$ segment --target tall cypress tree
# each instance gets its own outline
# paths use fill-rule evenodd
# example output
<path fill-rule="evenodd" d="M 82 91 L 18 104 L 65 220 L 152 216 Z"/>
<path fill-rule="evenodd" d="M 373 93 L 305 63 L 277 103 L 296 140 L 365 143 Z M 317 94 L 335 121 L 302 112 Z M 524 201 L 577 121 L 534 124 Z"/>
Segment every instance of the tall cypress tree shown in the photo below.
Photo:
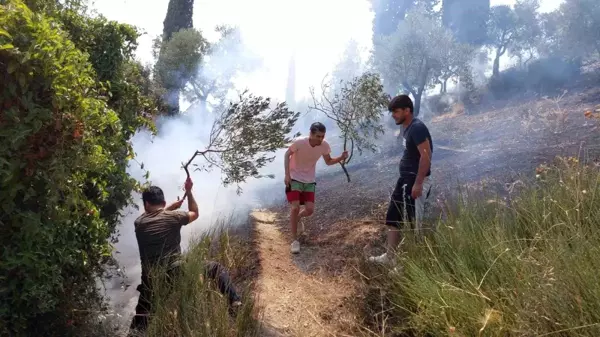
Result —
<path fill-rule="evenodd" d="M 193 12 L 194 0 L 170 0 L 169 3 L 167 13 L 163 25 L 163 45 L 170 40 L 174 33 L 178 32 L 183 29 L 188 29 L 193 28 Z M 179 107 L 180 91 L 185 83 L 182 83 L 180 87 L 167 88 L 165 100 L 168 107 L 168 112 L 171 116 L 179 113 Z M 159 62 L 161 61 L 162 51 L 159 57 Z"/>

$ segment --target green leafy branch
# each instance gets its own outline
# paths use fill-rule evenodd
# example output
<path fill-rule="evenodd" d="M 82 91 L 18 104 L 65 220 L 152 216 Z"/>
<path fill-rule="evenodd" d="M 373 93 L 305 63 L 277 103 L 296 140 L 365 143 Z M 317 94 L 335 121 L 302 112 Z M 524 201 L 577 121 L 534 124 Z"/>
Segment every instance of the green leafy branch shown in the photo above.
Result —
<path fill-rule="evenodd" d="M 381 122 L 382 113 L 391 98 L 384 91 L 378 74 L 367 72 L 359 76 L 355 77 L 350 81 L 339 81 L 339 90 L 332 90 L 330 82 L 324 79 L 321 84 L 321 93 L 318 98 L 313 87 L 310 91 L 314 103 L 308 109 L 321 112 L 336 123 L 341 132 L 340 136 L 343 140 L 343 150 L 349 152 L 348 159 L 340 163 L 349 183 L 351 179 L 346 166 L 352 160 L 355 148 L 361 154 L 364 149 L 375 152 L 377 148 L 373 141 L 385 132 Z"/>
<path fill-rule="evenodd" d="M 197 170 L 209 171 L 216 167 L 224 174 L 222 181 L 224 185 L 237 184 L 237 194 L 241 193 L 241 184 L 249 178 L 275 177 L 271 175 L 260 175 L 259 170 L 274 160 L 275 156 L 268 154 L 286 146 L 297 134 L 291 137 L 287 136 L 299 118 L 299 113 L 289 110 L 285 102 L 279 103 L 272 107 L 270 98 L 258 97 L 244 91 L 239 97 L 239 101 L 229 104 L 214 121 L 209 137 L 208 144 L 205 149 L 196 151 L 186 164 L 182 163 L 183 168 L 189 178 L 189 165 L 195 166 Z M 194 159 L 200 155 L 204 160 L 204 165 L 192 164 Z"/>

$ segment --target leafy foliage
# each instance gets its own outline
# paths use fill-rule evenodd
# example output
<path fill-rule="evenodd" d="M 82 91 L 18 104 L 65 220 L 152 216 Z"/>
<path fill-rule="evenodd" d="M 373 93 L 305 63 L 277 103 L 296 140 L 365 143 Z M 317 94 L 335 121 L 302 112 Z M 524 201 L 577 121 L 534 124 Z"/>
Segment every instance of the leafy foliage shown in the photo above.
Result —
<path fill-rule="evenodd" d="M 260 60 L 257 56 L 253 55 L 246 49 L 238 28 L 221 25 L 216 27 L 216 31 L 220 34 L 220 39 L 213 43 L 210 42 L 206 55 L 203 59 L 198 72 L 190 80 L 184 91 L 187 99 L 191 102 L 199 101 L 206 109 L 209 98 L 213 98 L 214 106 L 220 107 L 225 102 L 227 95 L 234 88 L 233 81 L 241 72 L 249 71 L 259 65 Z"/>
<path fill-rule="evenodd" d="M 538 12 L 539 8 L 539 0 L 525 0 L 519 1 L 514 5 L 514 10 L 517 20 L 517 37 L 509 50 L 511 54 L 519 60 L 519 65 L 523 67 L 527 66 L 530 61 L 534 59 L 539 52 L 539 41 L 543 34 L 542 29 L 540 16 Z"/>
<path fill-rule="evenodd" d="M 214 43 L 208 41 L 203 38 L 201 32 L 191 29 L 174 34 L 171 40 L 163 44 L 160 37 L 155 40 L 154 44 L 155 56 L 161 55 L 155 67 L 155 71 L 158 75 L 157 80 L 167 89 L 180 88 L 184 96 L 188 101 L 201 103 L 204 109 L 208 106 L 208 102 L 211 98 L 215 102 L 214 106 L 221 107 L 225 102 L 227 94 L 233 89 L 233 81 L 240 72 L 249 70 L 258 64 L 259 58 L 248 54 L 243 43 L 239 29 L 222 25 L 216 27 L 216 31 L 220 34 L 220 38 Z"/>
<path fill-rule="evenodd" d="M 259 170 L 267 164 L 273 161 L 275 157 L 267 154 L 283 147 L 292 140 L 287 137 L 299 117 L 299 113 L 288 110 L 285 102 L 278 104 L 272 109 L 270 98 L 257 97 L 244 91 L 239 97 L 239 102 L 231 103 L 228 108 L 222 111 L 213 124 L 206 149 L 196 152 L 184 167 L 187 171 L 187 166 L 199 155 L 205 159 L 206 163 L 202 165 L 193 164 L 200 169 L 209 170 L 215 167 L 219 168 L 224 176 L 222 181 L 224 185 L 237 184 L 238 194 L 242 192 L 239 185 L 249 178 L 263 178 Z"/>
<path fill-rule="evenodd" d="M 341 132 L 340 136 L 344 141 L 344 151 L 349 150 L 349 155 L 344 164 L 341 165 L 350 183 L 350 177 L 345 167 L 351 161 L 355 148 L 361 155 L 363 150 L 375 151 L 376 147 L 373 141 L 380 135 L 384 133 L 384 129 L 381 123 L 382 112 L 389 102 L 390 98 L 384 91 L 379 75 L 370 71 L 349 81 L 341 81 L 339 90 L 330 91 L 330 85 L 323 81 L 321 88 L 321 95 L 317 97 L 313 88 L 311 88 L 313 103 L 309 108 L 320 112 L 336 123 Z"/>
<path fill-rule="evenodd" d="M 566 0 L 559 8 L 554 16 L 554 24 L 556 24 L 554 33 L 562 54 L 572 58 L 582 58 L 596 61 L 600 59 L 600 2 L 592 0 Z"/>
<path fill-rule="evenodd" d="M 538 21 L 537 10 L 539 6 L 536 0 L 523 0 L 516 3 L 514 9 L 507 5 L 495 6 L 491 8 L 490 17 L 488 24 L 488 45 L 494 49 L 493 77 L 499 74 L 500 59 L 508 50 L 514 55 L 522 57 L 522 53 L 527 50 L 531 53 L 535 51 L 535 42 L 541 33 Z M 531 54 L 527 59 L 532 59 Z"/>
<path fill-rule="evenodd" d="M 147 71 L 131 59 L 137 34 L 130 26 L 109 22 L 102 18 L 90 18 L 70 7 L 63 7 L 59 13 L 50 1 L 28 1 L 39 6 L 43 13 L 34 13 L 19 0 L 12 0 L 0 7 L 0 75 L 0 100 L 3 104 L 0 119 L 0 138 L 3 145 L 0 149 L 0 195 L 3 257 L 0 261 L 1 287 L 0 306 L 3 334 L 22 335 L 70 335 L 94 318 L 91 313 L 103 309 L 103 301 L 96 287 L 97 279 L 105 276 L 107 264 L 112 263 L 110 238 L 115 234 L 120 210 L 131 201 L 131 193 L 139 184 L 126 173 L 127 163 L 132 154 L 129 138 L 137 128 L 151 125 L 146 115 L 157 112 Z"/>
<path fill-rule="evenodd" d="M 447 47 L 442 50 L 447 53 L 443 57 L 444 62 L 441 63 L 439 68 L 437 71 L 437 82 L 441 85 L 440 89 L 441 93 L 447 93 L 447 82 L 452 79 L 456 79 L 461 74 L 463 74 L 462 78 L 468 77 L 470 72 L 469 63 L 473 57 L 474 54 L 473 49 L 470 45 L 458 43 L 452 41 L 448 41 Z"/>
<path fill-rule="evenodd" d="M 163 25 L 162 41 L 159 43 L 161 47 L 165 47 L 173 39 L 174 35 L 182 31 L 188 31 L 188 34 L 193 34 L 193 14 L 194 0 L 169 0 L 167 11 Z M 165 52 L 165 48 L 160 48 L 158 55 L 158 63 L 162 64 L 166 64 L 167 71 L 172 70 L 175 74 L 164 73 L 160 73 L 163 77 L 163 81 L 168 81 L 170 85 L 162 84 L 165 89 L 164 98 L 166 102 L 168 110 L 168 114 L 175 115 L 179 113 L 179 104 L 180 92 L 183 87 L 187 73 L 182 72 L 183 69 L 179 69 L 179 64 L 172 65 L 173 59 L 173 53 Z M 201 36 L 196 42 L 188 46 L 184 44 L 179 43 L 172 49 L 186 49 L 186 47 L 192 48 L 199 48 L 203 43 Z M 192 54 L 184 54 L 194 57 L 196 53 L 192 52 Z M 190 66 L 189 63 L 184 66 Z M 156 74 L 160 72 L 155 70 Z M 195 31 L 199 34 L 201 32 Z"/>
<path fill-rule="evenodd" d="M 445 65 L 450 64 L 448 58 L 455 43 L 451 33 L 441 25 L 440 19 L 430 15 L 422 8 L 416 8 L 408 13 L 406 18 L 398 27 L 395 33 L 389 36 L 380 36 L 374 43 L 374 63 L 376 68 L 384 77 L 386 83 L 395 94 L 401 88 L 410 93 L 414 97 L 415 103 L 414 114 L 419 115 L 421 99 L 426 89 L 436 84 L 436 77 Z"/>
<path fill-rule="evenodd" d="M 361 75 L 364 71 L 365 66 L 360 55 L 361 51 L 356 40 L 350 40 L 346 46 L 343 56 L 333 70 L 331 76 L 331 82 L 332 90 L 336 91 L 340 89 L 338 86 L 343 83 L 353 80 L 356 77 Z"/>
<path fill-rule="evenodd" d="M 191 80 L 197 75 L 200 65 L 209 47 L 208 41 L 202 35 L 200 31 L 191 28 L 182 30 L 173 34 L 171 39 L 160 45 L 160 55 L 154 69 L 157 81 L 167 92 L 166 100 L 170 108 L 170 113 L 174 114 L 179 112 L 179 93 L 186 85 Z"/>
<path fill-rule="evenodd" d="M 457 41 L 468 44 L 478 46 L 482 45 L 485 41 L 487 36 L 486 28 L 490 7 L 490 1 L 470 0 L 444 0 L 442 6 L 442 18 L 444 26 L 451 30 Z"/>

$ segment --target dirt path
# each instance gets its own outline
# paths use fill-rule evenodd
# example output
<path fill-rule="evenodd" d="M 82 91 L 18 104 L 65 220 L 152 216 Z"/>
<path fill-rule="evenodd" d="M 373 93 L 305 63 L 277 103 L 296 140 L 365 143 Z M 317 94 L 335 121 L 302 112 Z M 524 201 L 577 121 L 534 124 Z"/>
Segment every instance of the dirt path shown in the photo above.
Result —
<path fill-rule="evenodd" d="M 317 250 L 328 248 L 309 245 L 303 245 L 300 254 L 294 255 L 290 254 L 290 241 L 285 233 L 280 230 L 281 220 L 277 218 L 277 214 L 263 210 L 256 210 L 251 215 L 255 224 L 257 244 L 261 270 L 257 286 L 259 302 L 263 315 L 263 322 L 270 331 L 263 334 L 273 336 L 354 336 L 351 332 L 358 322 L 350 299 L 355 296 L 356 286 L 353 280 L 346 275 L 330 276 L 319 266 L 322 255 Z"/>

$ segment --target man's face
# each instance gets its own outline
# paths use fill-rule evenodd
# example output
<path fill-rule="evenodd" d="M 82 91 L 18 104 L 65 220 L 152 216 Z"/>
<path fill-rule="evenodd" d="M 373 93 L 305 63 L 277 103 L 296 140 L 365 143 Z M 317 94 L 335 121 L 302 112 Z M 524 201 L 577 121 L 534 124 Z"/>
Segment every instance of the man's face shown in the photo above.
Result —
<path fill-rule="evenodd" d="M 323 141 L 326 133 L 317 131 L 318 132 L 313 133 L 311 132 L 309 136 L 309 141 L 312 146 L 316 146 L 321 145 L 321 144 Z"/>
<path fill-rule="evenodd" d="M 392 116 L 395 121 L 396 125 L 400 125 L 404 123 L 407 117 L 410 113 L 410 109 L 408 108 L 398 108 L 400 109 L 396 109 L 392 112 Z"/>

